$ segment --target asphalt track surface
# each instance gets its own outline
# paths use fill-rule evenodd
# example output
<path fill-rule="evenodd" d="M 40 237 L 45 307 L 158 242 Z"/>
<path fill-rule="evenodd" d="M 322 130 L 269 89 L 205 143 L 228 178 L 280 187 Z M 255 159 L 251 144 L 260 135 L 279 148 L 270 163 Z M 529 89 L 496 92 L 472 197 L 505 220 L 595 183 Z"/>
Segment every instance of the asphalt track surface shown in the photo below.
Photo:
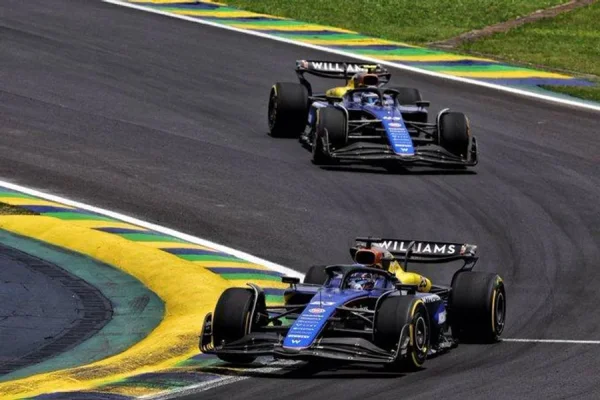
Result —
<path fill-rule="evenodd" d="M 0 318 L 0 376 L 13 370 L 13 366 L 30 354 L 50 343 L 52 339 L 63 332 L 64 328 L 70 325 L 78 319 L 77 306 L 77 300 L 72 292 L 59 281 L 53 279 L 50 275 L 41 273 L 37 268 L 30 267 L 32 257 L 14 257 L 18 254 L 14 249 L 0 245 Z"/>
<path fill-rule="evenodd" d="M 498 271 L 508 284 L 508 324 L 505 336 L 518 338 L 599 339 L 598 296 L 600 247 L 599 114 L 526 99 L 494 91 L 397 71 L 393 83 L 420 88 L 435 112 L 446 106 L 468 113 L 480 146 L 480 165 L 471 173 L 448 173 L 425 170 L 396 175 L 365 168 L 324 170 L 309 163 L 309 154 L 294 140 L 275 140 L 266 135 L 266 108 L 269 89 L 275 80 L 294 80 L 293 61 L 299 58 L 332 58 L 327 54 L 222 30 L 91 1 L 31 1 L 3 0 L 0 5 L 0 177 L 144 219 L 237 248 L 305 272 L 311 264 L 348 261 L 348 244 L 352 236 L 370 234 L 422 239 L 475 242 L 480 246 L 479 270 Z M 504 343 L 492 346 L 464 346 L 428 362 L 424 371 L 406 376 L 391 375 L 375 368 L 317 372 L 304 370 L 249 379 L 188 397 L 207 399 L 367 397 L 443 398 L 594 398 L 600 395 L 600 347 L 595 345 Z"/>
<path fill-rule="evenodd" d="M 79 278 L 69 273 L 59 266 L 14 248 L 0 244 L 0 380 L 7 379 L 4 375 L 30 365 L 38 363 L 70 349 L 96 333 L 109 321 L 112 314 L 112 307 L 109 300 L 104 297 L 100 291 Z"/>

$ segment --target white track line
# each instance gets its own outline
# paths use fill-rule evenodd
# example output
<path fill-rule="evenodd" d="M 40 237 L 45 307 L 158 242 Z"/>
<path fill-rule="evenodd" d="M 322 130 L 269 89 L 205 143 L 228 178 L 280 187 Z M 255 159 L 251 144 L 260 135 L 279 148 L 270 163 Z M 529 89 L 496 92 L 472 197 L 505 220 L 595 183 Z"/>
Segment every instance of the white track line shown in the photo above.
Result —
<path fill-rule="evenodd" d="M 224 25 L 188 16 L 169 13 L 152 8 L 123 1 L 117 0 L 103 0 L 103 2 L 157 14 L 169 17 L 237 32 L 298 46 L 351 58 L 368 62 L 375 63 L 434 77 L 488 88 L 555 103 L 596 111 L 600 111 L 600 105 L 581 102 L 576 100 L 570 100 L 509 87 L 466 78 L 443 74 L 401 64 L 360 55 L 316 45 L 300 42 L 263 33 Z"/>
<path fill-rule="evenodd" d="M 303 278 L 304 274 L 278 264 L 265 260 L 244 252 L 184 233 L 168 228 L 147 222 L 112 211 L 85 204 L 58 196 L 49 194 L 43 192 L 0 180 L 0 186 L 34 196 L 47 200 L 61 203 L 99 214 L 125 222 L 162 233 L 168 235 L 196 244 L 209 247 L 219 251 L 224 252 L 253 263 L 259 264 L 288 276 Z"/>
<path fill-rule="evenodd" d="M 600 345 L 600 340 L 573 340 L 551 339 L 527 339 L 511 338 L 502 339 L 502 342 L 511 342 L 534 343 L 541 343 L 562 344 L 591 344 Z"/>
<path fill-rule="evenodd" d="M 180 397 L 187 395 L 198 393 L 215 388 L 237 382 L 248 379 L 250 378 L 246 376 L 225 376 L 222 378 L 211 381 L 198 384 L 185 386 L 177 389 L 150 395 L 140 396 L 136 398 L 147 400 L 166 400 Z"/>

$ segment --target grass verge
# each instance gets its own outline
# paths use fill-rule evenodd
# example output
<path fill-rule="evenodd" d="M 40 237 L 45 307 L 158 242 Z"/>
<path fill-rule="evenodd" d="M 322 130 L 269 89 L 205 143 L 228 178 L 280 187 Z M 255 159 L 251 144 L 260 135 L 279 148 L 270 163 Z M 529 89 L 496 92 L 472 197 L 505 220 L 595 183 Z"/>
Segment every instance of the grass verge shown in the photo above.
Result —
<path fill-rule="evenodd" d="M 564 3 L 568 0 L 391 0 L 341 0 L 337 1 L 307 0 L 296 1 L 284 0 L 221 0 L 226 4 L 246 10 L 291 18 L 302 21 L 339 27 L 386 39 L 420 44 L 449 38 L 473 29 L 477 29 L 528 14 L 536 10 Z"/>
<path fill-rule="evenodd" d="M 503 60 L 530 64 L 600 77 L 600 2 L 558 16 L 552 19 L 542 20 L 516 28 L 505 33 L 496 34 L 486 38 L 470 43 L 464 43 L 459 50 L 466 52 L 474 52 L 494 56 Z M 600 84 L 593 87 L 548 87 L 549 89 L 583 98 L 590 100 L 600 101 Z"/>
<path fill-rule="evenodd" d="M 38 215 L 38 213 L 33 212 L 21 207 L 17 206 L 15 206 L 0 202 L 0 215 Z"/>

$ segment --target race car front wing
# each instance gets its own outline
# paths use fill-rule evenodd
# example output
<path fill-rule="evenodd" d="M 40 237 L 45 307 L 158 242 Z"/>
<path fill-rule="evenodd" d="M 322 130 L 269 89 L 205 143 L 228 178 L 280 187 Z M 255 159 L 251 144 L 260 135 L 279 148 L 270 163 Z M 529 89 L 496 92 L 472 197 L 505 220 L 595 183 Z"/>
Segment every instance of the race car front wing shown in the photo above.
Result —
<path fill-rule="evenodd" d="M 439 145 L 433 144 L 416 147 L 413 155 L 403 155 L 395 153 L 389 145 L 369 142 L 356 142 L 341 148 L 327 152 L 328 154 L 334 160 L 365 163 L 372 162 L 386 162 L 386 161 L 404 164 L 438 165 L 457 166 L 474 166 L 478 163 L 477 156 L 476 141 L 474 137 L 470 151 L 470 153 L 467 158 L 462 158 L 451 153 Z"/>
<path fill-rule="evenodd" d="M 410 343 L 409 328 L 408 324 L 403 327 L 396 349 L 386 350 L 379 347 L 370 341 L 359 337 L 327 337 L 318 339 L 307 348 L 288 348 L 283 346 L 284 335 L 277 331 L 257 332 L 252 332 L 239 340 L 222 345 L 212 345 L 211 314 L 207 314 L 200 337 L 200 350 L 206 354 L 250 355 L 255 356 L 271 355 L 276 358 L 294 359 L 298 360 L 327 359 L 348 362 L 386 364 L 395 362 L 400 358 L 408 357 L 408 348 Z"/>

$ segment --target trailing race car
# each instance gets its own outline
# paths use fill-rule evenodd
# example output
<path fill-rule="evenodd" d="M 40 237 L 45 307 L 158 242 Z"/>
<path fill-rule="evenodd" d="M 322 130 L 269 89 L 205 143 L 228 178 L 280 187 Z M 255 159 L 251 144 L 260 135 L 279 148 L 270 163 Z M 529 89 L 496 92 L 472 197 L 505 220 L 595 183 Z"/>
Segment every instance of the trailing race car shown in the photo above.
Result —
<path fill-rule="evenodd" d="M 298 278 L 283 277 L 282 282 L 291 284 L 284 294 L 285 304 L 281 306 L 266 306 L 265 295 L 261 288 L 253 284 L 248 284 L 249 288 L 229 288 L 220 296 L 214 312 L 206 315 L 200 339 L 200 350 L 205 353 L 214 353 L 222 360 L 234 363 L 250 363 L 259 355 L 271 355 L 277 358 L 306 360 L 331 359 L 349 363 L 371 363 L 384 364 L 403 370 L 413 370 L 422 367 L 428 356 L 445 351 L 457 345 L 459 341 L 492 343 L 498 340 L 505 326 L 506 296 L 503 280 L 496 274 L 471 271 L 477 260 L 476 245 L 433 242 L 420 242 L 391 239 L 358 238 L 350 251 L 355 263 L 346 265 L 314 266 L 307 273 L 301 285 Z M 449 262 L 462 259 L 464 265 L 454 274 L 450 285 L 432 284 L 430 280 L 419 274 L 407 271 L 407 262 L 436 263 Z M 403 256 L 403 265 L 395 256 Z"/>
<path fill-rule="evenodd" d="M 297 60 L 295 70 L 301 83 L 278 82 L 271 89 L 268 110 L 269 133 L 274 137 L 298 137 L 303 145 L 312 152 L 312 161 L 317 165 L 328 164 L 334 161 L 350 163 L 365 163 L 394 168 L 399 165 L 473 166 L 477 164 L 477 146 L 475 137 L 471 136 L 469 121 L 465 114 L 445 109 L 439 112 L 434 123 L 428 123 L 428 101 L 423 101 L 418 89 L 401 87 L 391 88 L 383 87 L 391 78 L 391 74 L 379 65 L 319 61 Z M 304 78 L 306 73 L 321 77 L 346 80 L 345 86 L 332 88 L 325 93 L 313 93 L 311 84 Z"/>

